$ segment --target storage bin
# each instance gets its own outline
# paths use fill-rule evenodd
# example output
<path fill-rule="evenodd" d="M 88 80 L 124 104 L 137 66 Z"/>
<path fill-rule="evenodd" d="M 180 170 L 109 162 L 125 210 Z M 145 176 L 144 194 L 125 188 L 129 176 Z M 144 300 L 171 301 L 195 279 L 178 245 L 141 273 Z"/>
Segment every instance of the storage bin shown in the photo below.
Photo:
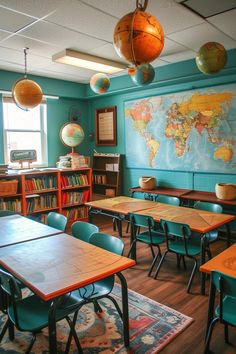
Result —
<path fill-rule="evenodd" d="M 235 184 L 221 183 L 217 183 L 215 187 L 215 191 L 217 198 L 224 200 L 232 200 L 236 199 L 236 186 Z"/>
<path fill-rule="evenodd" d="M 12 195 L 17 194 L 18 182 L 18 180 L 0 180 L 0 196 L 7 195 Z"/>
<path fill-rule="evenodd" d="M 156 185 L 156 178 L 152 176 L 143 176 L 139 178 L 139 184 L 142 189 L 146 190 L 150 190 L 155 189 Z"/>

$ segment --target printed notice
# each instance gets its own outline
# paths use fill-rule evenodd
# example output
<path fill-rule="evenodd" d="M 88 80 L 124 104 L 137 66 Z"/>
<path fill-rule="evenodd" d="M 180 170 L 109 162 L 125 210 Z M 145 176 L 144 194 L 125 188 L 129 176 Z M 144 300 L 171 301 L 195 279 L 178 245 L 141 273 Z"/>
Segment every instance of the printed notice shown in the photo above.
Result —
<path fill-rule="evenodd" d="M 99 129 L 98 133 L 99 133 L 98 139 L 101 141 L 115 140 L 114 139 L 114 118 L 113 120 L 114 113 L 112 112 L 101 112 L 103 113 L 99 113 L 98 120 Z"/>

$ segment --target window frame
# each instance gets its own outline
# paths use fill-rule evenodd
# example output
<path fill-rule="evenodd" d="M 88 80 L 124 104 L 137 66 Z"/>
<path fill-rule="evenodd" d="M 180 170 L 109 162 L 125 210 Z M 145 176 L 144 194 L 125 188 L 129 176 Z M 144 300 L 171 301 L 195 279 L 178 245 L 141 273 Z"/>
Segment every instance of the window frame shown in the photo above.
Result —
<path fill-rule="evenodd" d="M 40 104 L 40 119 L 39 123 L 40 125 L 40 129 L 18 129 L 6 128 L 6 119 L 7 119 L 4 115 L 4 104 L 15 104 L 12 96 L 4 95 L 2 96 L 3 114 L 3 139 L 4 159 L 5 163 L 13 167 L 19 167 L 19 163 L 17 162 L 14 163 L 8 160 L 8 141 L 7 137 L 8 133 L 13 133 L 17 132 L 24 133 L 24 132 L 28 133 L 32 132 L 33 133 L 40 133 L 40 142 L 42 154 L 41 159 L 42 157 L 42 163 L 40 164 L 36 162 L 32 162 L 31 167 L 44 167 L 48 165 L 48 157 L 47 134 L 47 107 L 46 100 L 43 100 Z"/>

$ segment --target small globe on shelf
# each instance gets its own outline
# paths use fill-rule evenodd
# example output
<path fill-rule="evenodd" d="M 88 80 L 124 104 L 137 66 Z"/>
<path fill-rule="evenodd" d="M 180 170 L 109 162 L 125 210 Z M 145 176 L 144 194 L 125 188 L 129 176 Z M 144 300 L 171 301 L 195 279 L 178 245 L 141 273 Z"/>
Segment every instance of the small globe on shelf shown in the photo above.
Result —
<path fill-rule="evenodd" d="M 137 85 L 143 86 L 151 83 L 154 79 L 155 75 L 155 71 L 152 65 L 150 64 L 142 64 L 142 65 L 130 67 L 128 70 L 128 73 L 134 83 Z"/>
<path fill-rule="evenodd" d="M 201 46 L 201 47 L 198 52 L 196 58 L 196 64 L 198 68 L 202 73 L 210 75 L 218 72 L 223 69 L 226 64 L 227 60 L 227 53 L 223 45 L 219 43 L 215 42 L 208 42 Z"/>
<path fill-rule="evenodd" d="M 35 81 L 25 78 L 19 80 L 13 85 L 12 90 L 12 94 L 14 101 L 19 108 L 27 110 L 35 107 L 41 103 L 43 96 L 42 89 Z"/>
<path fill-rule="evenodd" d="M 115 28 L 113 38 L 114 46 L 116 51 L 120 57 L 135 65 L 139 65 L 143 63 L 149 63 L 156 59 L 160 54 L 164 46 L 164 32 L 161 25 L 157 19 L 149 13 L 139 9 L 134 10 L 136 11 L 127 14 L 118 21 Z"/>
<path fill-rule="evenodd" d="M 65 145 L 72 148 L 72 153 L 74 152 L 74 148 L 81 144 L 83 141 L 85 136 L 84 132 L 82 128 L 79 124 L 68 122 L 62 126 L 62 127 L 60 131 L 60 136 L 61 140 L 63 143 Z"/>
<path fill-rule="evenodd" d="M 108 76 L 106 74 L 102 73 L 97 73 L 92 76 L 90 80 L 90 86 L 93 91 L 98 94 L 103 94 L 103 93 L 107 92 L 110 86 L 110 80 Z"/>

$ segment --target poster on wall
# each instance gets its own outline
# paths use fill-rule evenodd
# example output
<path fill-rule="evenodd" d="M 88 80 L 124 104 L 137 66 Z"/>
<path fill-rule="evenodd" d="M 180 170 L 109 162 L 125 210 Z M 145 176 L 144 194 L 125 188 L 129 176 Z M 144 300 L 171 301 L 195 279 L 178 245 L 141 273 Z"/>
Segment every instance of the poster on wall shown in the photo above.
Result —
<path fill-rule="evenodd" d="M 170 170 L 229 173 L 236 173 L 236 84 L 228 84 L 206 88 L 139 99 L 125 102 L 125 126 L 127 167 L 138 168 L 150 168 Z"/>

